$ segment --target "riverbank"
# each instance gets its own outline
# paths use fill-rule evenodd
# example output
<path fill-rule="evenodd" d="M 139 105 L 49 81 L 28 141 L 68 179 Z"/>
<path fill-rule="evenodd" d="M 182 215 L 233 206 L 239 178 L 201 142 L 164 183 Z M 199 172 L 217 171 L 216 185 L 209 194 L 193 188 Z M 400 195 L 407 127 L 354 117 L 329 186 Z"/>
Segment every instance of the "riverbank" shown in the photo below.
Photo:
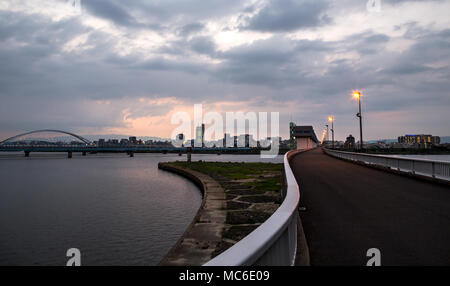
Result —
<path fill-rule="evenodd" d="M 282 200 L 281 195 L 283 164 L 264 163 L 199 162 L 183 162 L 159 163 L 158 168 L 179 174 L 196 183 L 203 192 L 203 202 L 193 221 L 184 234 L 168 254 L 159 265 L 201 265 L 218 255 L 236 243 L 255 229 L 271 216 L 275 212 Z"/>

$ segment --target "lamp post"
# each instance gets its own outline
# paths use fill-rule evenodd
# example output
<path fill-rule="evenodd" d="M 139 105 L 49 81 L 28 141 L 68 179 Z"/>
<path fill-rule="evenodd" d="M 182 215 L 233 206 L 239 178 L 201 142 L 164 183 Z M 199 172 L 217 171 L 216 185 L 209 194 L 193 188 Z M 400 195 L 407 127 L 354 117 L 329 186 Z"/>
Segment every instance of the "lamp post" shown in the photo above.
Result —
<path fill-rule="evenodd" d="M 325 125 L 327 129 L 326 133 L 327 131 L 326 136 L 326 140 L 328 143 L 329 139 L 329 125 L 327 124 Z"/>
<path fill-rule="evenodd" d="M 332 135 L 332 147 L 334 150 L 334 116 L 329 116 L 329 118 L 328 118 L 332 125 L 331 129 Z"/>
<path fill-rule="evenodd" d="M 361 152 L 363 149 L 363 139 L 362 126 L 362 122 L 361 105 L 361 93 L 358 91 L 357 91 L 353 93 L 354 98 L 358 99 L 359 112 L 355 115 L 358 117 L 359 117 L 360 129 L 360 146 Z"/>

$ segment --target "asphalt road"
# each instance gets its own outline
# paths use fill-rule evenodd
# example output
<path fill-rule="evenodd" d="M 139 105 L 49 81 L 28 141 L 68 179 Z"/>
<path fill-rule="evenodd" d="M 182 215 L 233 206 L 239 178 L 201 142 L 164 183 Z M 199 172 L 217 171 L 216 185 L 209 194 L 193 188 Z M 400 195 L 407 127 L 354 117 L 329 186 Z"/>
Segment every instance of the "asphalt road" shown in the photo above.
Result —
<path fill-rule="evenodd" d="M 368 248 L 378 248 L 381 253 L 381 265 L 450 265 L 450 187 L 431 183 L 343 161 L 324 154 L 320 148 L 296 155 L 291 162 L 301 193 L 301 204 L 307 209 L 300 213 L 310 253 L 311 265 L 365 265 L 369 259 L 366 255 Z"/>

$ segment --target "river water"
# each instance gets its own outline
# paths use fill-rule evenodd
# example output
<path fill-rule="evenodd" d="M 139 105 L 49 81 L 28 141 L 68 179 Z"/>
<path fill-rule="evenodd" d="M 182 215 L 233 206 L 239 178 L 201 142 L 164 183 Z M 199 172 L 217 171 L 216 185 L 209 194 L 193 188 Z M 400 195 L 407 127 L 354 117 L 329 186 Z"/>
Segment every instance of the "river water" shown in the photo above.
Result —
<path fill-rule="evenodd" d="M 185 155 L 181 157 L 175 154 L 135 154 L 135 158 L 130 158 L 123 154 L 90 154 L 84 157 L 74 154 L 73 159 L 67 159 L 65 154 L 52 153 L 48 154 L 32 153 L 28 159 L 20 154 L 0 154 L 0 265 L 65 265 L 67 260 L 66 251 L 70 248 L 78 248 L 81 253 L 81 265 L 156 265 L 165 255 L 181 236 L 194 217 L 201 203 L 201 194 L 195 185 L 181 177 L 158 169 L 158 162 L 181 160 L 186 160 Z M 282 156 L 272 159 L 262 159 L 257 155 L 201 155 L 193 154 L 192 160 L 247 162 L 264 161 L 282 163 Z"/>

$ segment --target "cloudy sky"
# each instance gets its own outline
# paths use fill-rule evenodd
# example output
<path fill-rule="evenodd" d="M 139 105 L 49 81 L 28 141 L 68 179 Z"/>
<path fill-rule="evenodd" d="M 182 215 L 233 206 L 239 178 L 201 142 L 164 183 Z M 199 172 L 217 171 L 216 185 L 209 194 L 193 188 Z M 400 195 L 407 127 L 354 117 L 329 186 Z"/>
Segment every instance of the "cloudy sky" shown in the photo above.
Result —
<path fill-rule="evenodd" d="M 153 1 L 81 0 L 81 10 L 72 7 L 63 0 L 0 1 L 0 138 L 35 129 L 56 128 L 83 134 L 127 134 L 169 137 L 176 126 L 169 123 L 172 116 L 177 111 L 192 112 L 194 103 L 202 103 L 205 111 L 280 112 L 280 132 L 283 137 L 288 136 L 288 123 L 291 119 L 300 125 L 313 125 L 319 137 L 329 115 L 335 115 L 336 138 L 343 139 L 349 134 L 358 135 L 357 104 L 351 97 L 352 90 L 359 89 L 363 92 L 364 135 L 367 139 L 392 138 L 408 133 L 429 133 L 442 136 L 450 135 L 450 7 L 450 1 L 418 1 L 380 0 L 381 6 L 368 9 L 366 0 L 319 1 L 315 0 L 158 0 Z"/>

